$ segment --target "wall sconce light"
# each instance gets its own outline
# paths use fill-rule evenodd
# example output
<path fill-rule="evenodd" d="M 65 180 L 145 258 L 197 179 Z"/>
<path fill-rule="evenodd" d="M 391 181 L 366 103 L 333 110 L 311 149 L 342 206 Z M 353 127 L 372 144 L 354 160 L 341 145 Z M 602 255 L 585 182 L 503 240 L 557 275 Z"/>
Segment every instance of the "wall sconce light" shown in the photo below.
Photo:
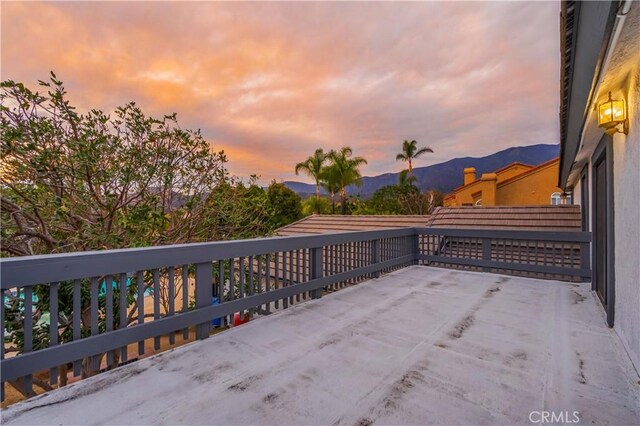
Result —
<path fill-rule="evenodd" d="M 609 91 L 608 100 L 598 106 L 598 126 L 604 128 L 607 133 L 612 134 L 619 132 L 621 133 L 628 134 L 628 120 L 626 115 L 625 100 L 613 100 Z M 623 130 L 621 131 L 617 128 L 622 123 Z"/>

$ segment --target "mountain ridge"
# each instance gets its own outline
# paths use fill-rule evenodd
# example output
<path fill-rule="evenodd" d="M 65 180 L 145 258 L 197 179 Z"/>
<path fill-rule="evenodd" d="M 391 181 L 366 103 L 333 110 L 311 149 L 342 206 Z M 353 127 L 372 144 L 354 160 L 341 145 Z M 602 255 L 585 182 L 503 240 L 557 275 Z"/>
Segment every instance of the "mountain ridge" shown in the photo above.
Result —
<path fill-rule="evenodd" d="M 519 162 L 536 166 L 559 156 L 559 144 L 538 144 L 536 145 L 512 147 L 483 157 L 459 157 L 440 163 L 428 166 L 414 167 L 413 172 L 417 180 L 416 184 L 421 191 L 436 189 L 446 193 L 463 184 L 463 169 L 467 167 L 475 167 L 477 176 L 497 170 L 514 162 Z M 362 186 L 358 188 L 354 186 L 348 187 L 347 191 L 349 195 L 359 195 L 365 198 L 372 195 L 376 190 L 384 186 L 397 184 L 399 172 L 389 172 L 378 175 L 363 177 Z M 315 185 L 296 181 L 283 181 L 285 185 L 297 193 L 304 196 L 315 194 Z"/>

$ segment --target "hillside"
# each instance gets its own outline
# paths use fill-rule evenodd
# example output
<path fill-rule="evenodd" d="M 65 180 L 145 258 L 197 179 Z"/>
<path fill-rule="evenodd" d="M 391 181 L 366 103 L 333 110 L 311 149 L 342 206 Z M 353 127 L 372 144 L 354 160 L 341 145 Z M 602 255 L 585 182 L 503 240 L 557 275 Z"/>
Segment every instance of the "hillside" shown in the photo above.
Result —
<path fill-rule="evenodd" d="M 457 158 L 441 163 L 429 166 L 414 168 L 414 174 L 418 180 L 417 185 L 422 191 L 434 188 L 446 193 L 463 184 L 463 169 L 467 167 L 475 167 L 477 175 L 494 171 L 514 162 L 521 162 L 527 164 L 536 165 L 549 160 L 559 155 L 559 145 L 539 144 L 535 145 L 509 148 L 484 157 L 469 157 Z M 359 188 L 348 188 L 349 194 L 358 194 L 366 198 L 382 186 L 397 184 L 399 173 L 388 173 L 380 175 L 363 177 L 363 186 Z M 315 194 L 315 185 L 292 181 L 284 181 L 285 185 L 301 195 Z"/>

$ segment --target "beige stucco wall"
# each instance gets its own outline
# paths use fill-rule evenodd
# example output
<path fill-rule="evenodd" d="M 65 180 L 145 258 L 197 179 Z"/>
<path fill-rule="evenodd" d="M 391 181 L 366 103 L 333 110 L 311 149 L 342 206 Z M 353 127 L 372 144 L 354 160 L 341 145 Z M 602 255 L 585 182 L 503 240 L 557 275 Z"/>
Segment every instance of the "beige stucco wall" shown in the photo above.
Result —
<path fill-rule="evenodd" d="M 518 164 L 516 164 L 509 167 L 503 171 L 497 172 L 497 182 L 499 183 L 506 180 L 525 172 L 526 171 L 532 169 L 532 167 L 530 167 Z"/>
<path fill-rule="evenodd" d="M 485 174 L 478 180 L 473 183 L 458 189 L 444 200 L 444 206 L 449 207 L 462 206 L 466 204 L 474 205 L 481 198 L 483 206 L 504 205 L 549 205 L 551 194 L 555 192 L 562 192 L 557 186 L 559 167 L 557 160 L 535 171 L 519 178 L 519 176 L 533 168 L 516 164 L 496 174 Z M 491 181 L 488 176 L 493 177 Z"/>
<path fill-rule="evenodd" d="M 549 205 L 551 194 L 555 192 L 562 192 L 557 186 L 558 175 L 559 171 L 559 163 L 556 161 L 546 166 L 539 169 L 532 173 L 520 178 L 516 178 L 498 185 L 496 201 L 496 205 Z"/>

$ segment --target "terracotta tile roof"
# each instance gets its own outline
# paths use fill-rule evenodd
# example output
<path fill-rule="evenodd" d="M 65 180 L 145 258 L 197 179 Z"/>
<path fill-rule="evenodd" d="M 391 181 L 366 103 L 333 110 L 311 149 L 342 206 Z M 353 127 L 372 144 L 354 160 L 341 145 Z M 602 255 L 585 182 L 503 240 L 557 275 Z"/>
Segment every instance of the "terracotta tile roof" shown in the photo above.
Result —
<path fill-rule="evenodd" d="M 581 224 L 580 205 L 550 206 L 503 206 L 481 207 L 439 207 L 432 214 L 429 226 L 444 228 L 495 229 L 530 230 L 565 231 L 581 231 Z"/>
<path fill-rule="evenodd" d="M 412 227 L 426 227 L 429 221 L 429 216 L 425 215 L 318 215 L 314 214 L 305 218 L 276 230 L 276 235 L 285 236 L 319 234 L 337 232 L 358 231 L 382 229 Z"/>

